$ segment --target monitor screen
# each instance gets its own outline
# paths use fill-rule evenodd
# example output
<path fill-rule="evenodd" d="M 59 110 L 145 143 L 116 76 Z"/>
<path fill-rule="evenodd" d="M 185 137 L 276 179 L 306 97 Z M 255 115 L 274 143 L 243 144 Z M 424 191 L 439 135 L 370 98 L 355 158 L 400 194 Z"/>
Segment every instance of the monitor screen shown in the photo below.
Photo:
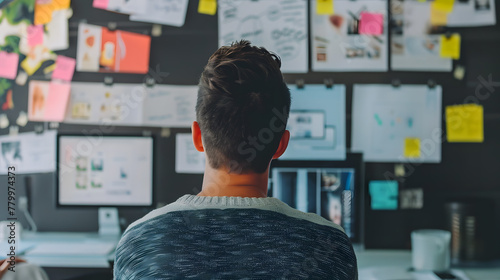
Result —
<path fill-rule="evenodd" d="M 137 136 L 93 136 L 58 135 L 57 201 L 59 206 L 151 206 L 153 202 L 153 138 Z"/>
<path fill-rule="evenodd" d="M 292 207 L 304 212 L 315 213 L 343 227 L 346 233 L 354 243 L 361 243 L 361 221 L 363 205 L 362 198 L 363 177 L 362 163 L 351 160 L 346 162 L 288 161 L 273 161 L 271 168 L 271 192 L 272 196 L 279 199 Z"/>

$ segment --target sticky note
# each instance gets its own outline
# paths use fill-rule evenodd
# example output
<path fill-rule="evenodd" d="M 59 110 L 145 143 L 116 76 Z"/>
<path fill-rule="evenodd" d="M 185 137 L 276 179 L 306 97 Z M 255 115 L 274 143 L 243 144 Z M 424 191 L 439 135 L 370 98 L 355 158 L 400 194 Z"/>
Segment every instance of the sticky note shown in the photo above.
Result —
<path fill-rule="evenodd" d="M 359 32 L 360 34 L 375 35 L 379 35 L 383 33 L 383 16 L 382 14 L 374 13 L 362 12 L 360 15 L 360 21 Z"/>
<path fill-rule="evenodd" d="M 34 24 L 37 25 L 45 24 L 49 23 L 52 19 L 52 14 L 54 10 L 68 9 L 70 6 L 70 0 L 53 0 L 41 1 L 35 1 L 34 16 Z"/>
<path fill-rule="evenodd" d="M 0 51 L 0 77 L 1 77 L 9 79 L 15 79 L 17 74 L 19 59 L 19 54 L 15 53 L 9 53 L 5 51 Z"/>
<path fill-rule="evenodd" d="M 28 46 L 33 47 L 37 45 L 43 44 L 43 36 L 44 34 L 43 25 L 29 25 L 27 29 L 27 34 Z"/>
<path fill-rule="evenodd" d="M 217 0 L 199 0 L 198 11 L 198 13 L 203 14 L 214 15 L 216 14 L 217 6 Z"/>
<path fill-rule="evenodd" d="M 461 37 L 460 34 L 454 34 L 449 37 L 445 36 L 446 35 L 441 35 L 440 40 L 440 56 L 444 58 L 451 58 L 456 60 L 460 58 Z"/>
<path fill-rule="evenodd" d="M 398 207 L 398 181 L 370 181 L 369 186 L 369 191 L 371 199 L 371 210 L 396 210 Z"/>
<path fill-rule="evenodd" d="M 316 0 L 316 13 L 319 15 L 329 15 L 334 14 L 334 5 L 333 0 Z"/>
<path fill-rule="evenodd" d="M 66 81 L 71 81 L 73 76 L 76 64 L 76 60 L 73 58 L 68 57 L 60 55 L 58 55 L 57 58 L 55 65 L 55 69 L 52 75 L 52 79 L 58 79 Z"/>
<path fill-rule="evenodd" d="M 96 8 L 103 9 L 107 9 L 109 2 L 109 0 L 94 0 L 93 3 L 93 7 Z"/>
<path fill-rule="evenodd" d="M 453 11 L 454 0 L 434 0 L 431 5 L 431 9 L 434 10 L 439 10 L 444 12 L 449 13 Z"/>
<path fill-rule="evenodd" d="M 430 19 L 431 25 L 436 26 L 445 26 L 447 23 L 448 17 L 448 13 L 441 10 L 431 9 L 431 14 Z"/>
<path fill-rule="evenodd" d="M 448 142 L 484 142 L 484 125 L 483 106 L 474 104 L 468 104 L 464 105 L 446 106 L 446 120 L 447 136 Z"/>
<path fill-rule="evenodd" d="M 408 158 L 418 158 L 421 156 L 420 149 L 420 139 L 418 138 L 405 138 L 404 149 L 404 156 Z"/>
<path fill-rule="evenodd" d="M 63 122 L 70 95 L 70 83 L 65 83 L 51 82 L 49 88 L 45 111 L 43 120 L 50 121 Z"/>

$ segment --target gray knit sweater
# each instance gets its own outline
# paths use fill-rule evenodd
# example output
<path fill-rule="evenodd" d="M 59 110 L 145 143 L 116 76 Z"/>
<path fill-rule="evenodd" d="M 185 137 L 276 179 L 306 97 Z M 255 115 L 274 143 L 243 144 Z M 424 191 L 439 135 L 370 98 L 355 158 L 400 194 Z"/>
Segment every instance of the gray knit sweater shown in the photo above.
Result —
<path fill-rule="evenodd" d="M 115 280 L 136 279 L 350 279 L 357 279 L 357 269 L 356 258 L 349 239 L 340 227 L 315 214 L 303 213 L 274 198 L 208 197 L 185 195 L 173 203 L 151 212 L 128 227 L 117 246 L 114 273 Z"/>

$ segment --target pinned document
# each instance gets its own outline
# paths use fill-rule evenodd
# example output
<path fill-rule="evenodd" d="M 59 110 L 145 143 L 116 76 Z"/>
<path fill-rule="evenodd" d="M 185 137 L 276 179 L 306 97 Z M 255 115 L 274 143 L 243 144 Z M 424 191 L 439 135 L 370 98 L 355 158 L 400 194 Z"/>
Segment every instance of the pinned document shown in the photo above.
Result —
<path fill-rule="evenodd" d="M 448 142 L 483 142 L 484 140 L 483 106 L 474 104 L 468 104 L 464 105 L 446 106 L 446 116 L 447 136 Z"/>
<path fill-rule="evenodd" d="M 461 38 L 460 34 L 454 34 L 450 36 L 441 35 L 440 40 L 440 56 L 443 58 L 451 58 L 457 60 L 460 58 L 460 50 Z"/>
<path fill-rule="evenodd" d="M 398 207 L 398 181 L 370 181 L 369 186 L 369 191 L 371 199 L 371 210 L 396 210 Z"/>
<path fill-rule="evenodd" d="M 177 133 L 176 136 L 176 148 L 175 165 L 175 169 L 176 173 L 189 174 L 203 174 L 205 169 L 205 154 L 196 150 L 194 146 L 191 133 Z"/>
<path fill-rule="evenodd" d="M 404 152 L 404 156 L 407 158 L 418 158 L 421 156 L 420 149 L 420 139 L 418 138 L 405 138 Z"/>
<path fill-rule="evenodd" d="M 360 34 L 373 35 L 381 35 L 383 32 L 383 24 L 384 18 L 383 14 L 363 12 L 360 16 L 360 23 L 359 32 Z"/>
<path fill-rule="evenodd" d="M 453 11 L 454 0 L 434 0 L 434 1 L 431 6 L 432 9 L 435 10 L 443 11 L 444 12 L 449 13 Z"/>
<path fill-rule="evenodd" d="M 0 51 L 0 62 L 1 60 L 0 69 L 0 77 L 6 78 L 9 79 L 15 79 L 17 72 L 18 65 L 19 59 L 19 54 L 15 53 L 9 53 L 4 51 Z"/>
<path fill-rule="evenodd" d="M 199 0 L 198 11 L 198 13 L 203 14 L 211 15 L 215 15 L 217 10 L 217 0 Z"/>
<path fill-rule="evenodd" d="M 334 7 L 333 0 L 317 0 L 316 11 L 318 15 L 329 15 L 334 14 Z"/>
<path fill-rule="evenodd" d="M 441 10 L 431 9 L 430 19 L 431 25 L 436 26 L 444 26 L 447 24 L 448 20 L 448 13 Z"/>

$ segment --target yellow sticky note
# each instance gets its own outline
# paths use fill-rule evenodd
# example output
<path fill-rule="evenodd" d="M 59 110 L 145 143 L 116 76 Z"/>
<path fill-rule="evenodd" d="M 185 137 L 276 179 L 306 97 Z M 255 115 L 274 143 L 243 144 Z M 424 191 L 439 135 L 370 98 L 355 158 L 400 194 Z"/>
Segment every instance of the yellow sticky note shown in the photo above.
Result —
<path fill-rule="evenodd" d="M 316 11 L 318 15 L 330 15 L 334 13 L 334 5 L 333 0 L 316 0 Z"/>
<path fill-rule="evenodd" d="M 448 14 L 449 13 L 440 10 L 432 9 L 431 10 L 431 14 L 430 19 L 431 25 L 436 26 L 444 26 L 447 24 Z"/>
<path fill-rule="evenodd" d="M 198 11 L 198 13 L 203 14 L 211 15 L 215 15 L 216 14 L 217 6 L 217 0 L 199 0 Z"/>
<path fill-rule="evenodd" d="M 405 138 L 404 155 L 405 157 L 410 158 L 419 158 L 420 156 L 420 139 L 418 138 Z"/>
<path fill-rule="evenodd" d="M 448 37 L 444 35 L 441 35 L 440 40 L 440 56 L 444 58 L 451 58 L 456 60 L 460 58 L 460 54 L 461 38 L 460 34 L 453 34 L 452 36 Z"/>
<path fill-rule="evenodd" d="M 432 2 L 431 7 L 432 10 L 438 10 L 449 13 L 452 12 L 454 3 L 456 1 L 452 0 L 434 0 L 434 2 Z"/>
<path fill-rule="evenodd" d="M 483 142 L 484 140 L 483 106 L 474 104 L 468 104 L 464 105 L 446 106 L 446 116 L 447 136 L 448 142 Z"/>

